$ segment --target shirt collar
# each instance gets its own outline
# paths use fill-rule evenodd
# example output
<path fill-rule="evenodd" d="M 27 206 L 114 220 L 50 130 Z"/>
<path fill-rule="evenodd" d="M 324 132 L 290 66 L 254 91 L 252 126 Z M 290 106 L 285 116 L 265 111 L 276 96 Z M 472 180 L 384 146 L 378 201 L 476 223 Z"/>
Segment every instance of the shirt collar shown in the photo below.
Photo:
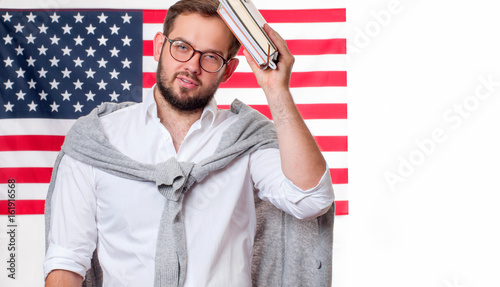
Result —
<path fill-rule="evenodd" d="M 157 105 L 154 99 L 154 85 L 144 98 L 143 101 L 143 112 L 145 123 L 146 123 L 150 120 L 160 121 L 157 115 Z M 200 121 L 204 126 L 207 122 L 210 126 L 213 125 L 217 116 L 218 109 L 216 99 L 212 98 L 204 109 L 201 116 Z"/>

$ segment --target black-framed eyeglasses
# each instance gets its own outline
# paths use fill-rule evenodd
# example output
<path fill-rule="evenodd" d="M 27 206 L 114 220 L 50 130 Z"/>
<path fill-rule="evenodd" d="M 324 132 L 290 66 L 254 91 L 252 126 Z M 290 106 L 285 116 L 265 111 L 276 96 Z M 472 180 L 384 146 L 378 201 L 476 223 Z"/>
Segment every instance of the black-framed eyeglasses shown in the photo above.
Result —
<path fill-rule="evenodd" d="M 187 62 L 193 57 L 196 52 L 200 53 L 200 57 L 199 62 L 201 68 L 205 71 L 211 73 L 215 73 L 221 70 L 223 66 L 230 61 L 225 59 L 220 55 L 213 52 L 204 52 L 194 49 L 190 44 L 185 42 L 181 40 L 172 40 L 165 36 L 165 37 L 170 44 L 170 53 L 172 58 L 180 62 Z"/>

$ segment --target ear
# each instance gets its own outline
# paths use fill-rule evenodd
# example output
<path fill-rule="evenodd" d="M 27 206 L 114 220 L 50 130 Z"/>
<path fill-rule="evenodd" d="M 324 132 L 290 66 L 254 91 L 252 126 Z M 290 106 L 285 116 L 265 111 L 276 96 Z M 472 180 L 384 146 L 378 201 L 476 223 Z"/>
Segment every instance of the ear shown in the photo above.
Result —
<path fill-rule="evenodd" d="M 221 83 L 224 83 L 228 81 L 234 72 L 237 67 L 239 63 L 239 59 L 235 58 L 231 58 L 227 64 L 226 63 L 226 67 Z"/>
<path fill-rule="evenodd" d="M 159 32 L 157 32 L 155 36 L 153 41 L 154 57 L 155 61 L 159 61 L 163 46 L 163 45 L 166 40 L 166 39 L 163 33 Z"/>

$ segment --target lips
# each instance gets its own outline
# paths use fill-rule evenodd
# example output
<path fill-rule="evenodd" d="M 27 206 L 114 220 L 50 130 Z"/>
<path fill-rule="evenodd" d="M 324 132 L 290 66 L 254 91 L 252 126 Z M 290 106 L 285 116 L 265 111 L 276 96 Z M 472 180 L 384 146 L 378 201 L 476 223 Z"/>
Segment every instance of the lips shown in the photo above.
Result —
<path fill-rule="evenodd" d="M 177 78 L 178 81 L 181 86 L 187 89 L 194 89 L 198 87 L 199 86 L 198 81 L 187 76 L 182 75 L 178 75 Z"/>

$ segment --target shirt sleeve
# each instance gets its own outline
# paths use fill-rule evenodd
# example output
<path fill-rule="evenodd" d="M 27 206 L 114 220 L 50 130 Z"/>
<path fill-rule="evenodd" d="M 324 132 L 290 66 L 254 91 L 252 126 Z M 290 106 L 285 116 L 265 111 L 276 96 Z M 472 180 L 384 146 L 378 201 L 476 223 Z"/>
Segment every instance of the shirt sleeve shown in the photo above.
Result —
<path fill-rule="evenodd" d="M 282 172 L 279 150 L 271 148 L 256 151 L 251 156 L 250 165 L 251 175 L 258 193 L 259 198 L 268 201 L 278 208 L 300 219 L 308 219 L 317 217 L 327 212 L 334 200 L 334 193 L 328 166 L 326 166 L 326 170 L 316 186 L 310 189 L 306 190 L 301 189 L 293 184 Z"/>
<path fill-rule="evenodd" d="M 96 247 L 97 238 L 96 217 L 96 201 L 92 167 L 75 160 L 65 154 L 59 165 L 51 203 L 50 228 L 48 238 L 48 247 L 43 265 L 45 279 L 52 270 L 61 269 L 74 272 L 85 278 L 86 271 L 90 268 L 92 255 Z"/>

